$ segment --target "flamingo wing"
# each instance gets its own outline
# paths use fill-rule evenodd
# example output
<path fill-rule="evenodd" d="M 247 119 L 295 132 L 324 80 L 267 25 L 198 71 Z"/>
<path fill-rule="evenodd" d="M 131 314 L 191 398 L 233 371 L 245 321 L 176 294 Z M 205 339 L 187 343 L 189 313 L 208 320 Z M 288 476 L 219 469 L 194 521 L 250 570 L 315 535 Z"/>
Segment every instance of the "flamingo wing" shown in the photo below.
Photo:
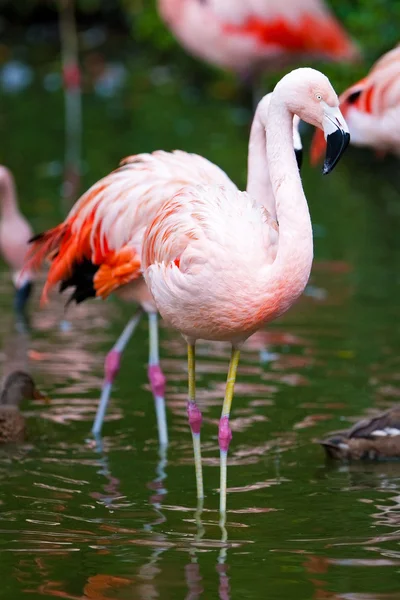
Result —
<path fill-rule="evenodd" d="M 254 261 L 264 265 L 268 262 L 268 251 L 271 246 L 275 248 L 275 239 L 278 229 L 278 225 L 265 208 L 257 203 L 245 192 L 219 185 L 198 185 L 185 187 L 162 205 L 149 225 L 144 235 L 141 258 L 144 271 L 152 265 L 163 265 L 171 268 L 176 267 L 182 273 L 193 274 L 202 270 L 205 265 L 217 261 L 223 271 L 222 261 L 227 261 L 227 265 L 231 266 L 235 256 L 254 253 Z M 260 247 L 265 249 L 265 253 L 260 253 Z M 275 259 L 274 255 L 269 257 L 271 262 Z M 270 227 L 265 227 L 266 222 Z"/>
<path fill-rule="evenodd" d="M 43 294 L 43 301 L 47 298 L 49 289 L 61 282 L 61 291 L 75 285 L 75 291 L 71 298 L 78 302 L 92 296 L 106 297 L 116 289 L 142 276 L 140 256 L 143 234 L 148 224 L 161 204 L 188 183 L 208 182 L 216 179 L 236 189 L 234 185 L 222 170 L 202 157 L 178 151 L 171 153 L 159 151 L 151 154 L 142 154 L 128 157 L 121 162 L 120 167 L 93 185 L 77 202 L 64 222 L 50 231 L 35 237 L 26 268 L 36 269 L 47 259 L 51 263 Z"/>
<path fill-rule="evenodd" d="M 229 327 L 239 331 L 243 327 L 250 328 L 258 312 L 253 309 L 261 292 L 260 284 L 264 272 L 276 257 L 276 244 L 271 244 L 271 235 L 277 236 L 277 225 L 265 208 L 256 203 L 246 192 L 233 191 L 220 186 L 194 186 L 183 188 L 162 206 L 145 232 L 142 249 L 142 265 L 144 277 L 161 314 L 171 325 L 182 330 L 181 324 L 185 322 L 184 330 L 189 337 L 196 329 L 198 337 L 208 339 L 211 331 L 219 338 L 221 322 L 230 323 Z"/>

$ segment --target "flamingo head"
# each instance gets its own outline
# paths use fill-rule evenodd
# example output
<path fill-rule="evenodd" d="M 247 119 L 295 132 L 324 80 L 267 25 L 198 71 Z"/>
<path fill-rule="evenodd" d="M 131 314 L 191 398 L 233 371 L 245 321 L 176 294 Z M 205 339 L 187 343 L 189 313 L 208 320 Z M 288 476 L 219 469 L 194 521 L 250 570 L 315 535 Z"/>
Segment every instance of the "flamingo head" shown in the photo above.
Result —
<path fill-rule="evenodd" d="M 350 136 L 347 124 L 339 108 L 339 100 L 328 78 L 318 71 L 310 68 L 301 68 L 293 71 L 284 77 L 277 85 L 275 91 L 285 93 L 286 105 L 292 113 L 297 115 L 301 119 L 322 130 L 327 146 L 323 172 L 325 174 L 330 173 L 336 165 L 349 143 Z"/>
<path fill-rule="evenodd" d="M 341 110 L 343 115 L 348 118 L 349 109 L 352 107 L 358 107 L 361 97 L 366 85 L 367 80 L 364 78 L 341 94 L 339 98 Z M 322 131 L 318 129 L 313 136 L 310 153 L 311 163 L 314 166 L 321 160 L 326 146 L 324 137 Z"/>

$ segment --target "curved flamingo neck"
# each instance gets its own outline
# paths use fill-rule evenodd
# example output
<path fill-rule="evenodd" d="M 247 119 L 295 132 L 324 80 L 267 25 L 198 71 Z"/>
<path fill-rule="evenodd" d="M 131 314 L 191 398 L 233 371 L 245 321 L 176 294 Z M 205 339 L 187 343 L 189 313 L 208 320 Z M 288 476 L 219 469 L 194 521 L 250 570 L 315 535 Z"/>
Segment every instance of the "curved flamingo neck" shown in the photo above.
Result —
<path fill-rule="evenodd" d="M 311 268 L 313 256 L 313 248 L 312 229 L 308 205 L 304 193 L 293 148 L 293 114 L 288 108 L 285 96 L 285 90 L 276 89 L 272 96 L 268 110 L 266 126 L 267 135 L 266 148 L 267 160 L 273 195 L 279 227 L 279 238 L 277 254 L 274 262 L 267 267 L 268 271 L 266 285 L 282 292 L 282 302 L 279 314 L 283 312 L 301 295 L 308 280 Z"/>
<path fill-rule="evenodd" d="M 258 105 L 256 110 L 251 128 L 248 151 L 248 170 L 247 191 L 252 198 L 256 200 L 264 206 L 275 220 L 276 218 L 276 209 L 274 196 L 272 190 L 267 160 L 266 141 L 266 127 L 267 117 L 271 94 L 269 94 L 262 99 Z"/>
<path fill-rule="evenodd" d="M 18 213 L 18 209 L 16 197 L 16 193 L 15 186 L 13 178 L 11 174 L 7 169 L 0 167 L 0 209 L 2 218 L 6 218 L 14 215 Z"/>

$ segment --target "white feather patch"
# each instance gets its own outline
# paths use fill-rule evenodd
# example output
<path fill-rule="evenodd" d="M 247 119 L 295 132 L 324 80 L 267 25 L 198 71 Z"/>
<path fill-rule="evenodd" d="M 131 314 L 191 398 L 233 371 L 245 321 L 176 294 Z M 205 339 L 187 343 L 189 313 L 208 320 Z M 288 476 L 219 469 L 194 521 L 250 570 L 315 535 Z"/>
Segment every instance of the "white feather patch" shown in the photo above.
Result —
<path fill-rule="evenodd" d="M 384 428 L 386 429 L 380 430 L 376 430 L 371 433 L 372 436 L 379 437 L 392 437 L 400 435 L 400 430 L 396 428 L 388 427 Z"/>

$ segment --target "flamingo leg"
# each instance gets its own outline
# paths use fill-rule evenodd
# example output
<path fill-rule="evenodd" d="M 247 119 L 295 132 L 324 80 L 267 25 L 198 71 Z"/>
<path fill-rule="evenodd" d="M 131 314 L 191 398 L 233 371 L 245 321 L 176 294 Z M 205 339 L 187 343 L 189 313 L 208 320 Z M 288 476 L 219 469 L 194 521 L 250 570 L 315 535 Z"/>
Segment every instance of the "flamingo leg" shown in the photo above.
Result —
<path fill-rule="evenodd" d="M 226 499 L 227 477 L 227 456 L 230 443 L 232 436 L 232 432 L 230 427 L 229 420 L 237 372 L 238 365 L 240 357 L 240 350 L 232 345 L 232 350 L 228 373 L 225 395 L 219 427 L 219 432 L 218 437 L 220 449 L 220 512 L 222 516 L 226 514 Z"/>
<path fill-rule="evenodd" d="M 148 313 L 149 323 L 149 353 L 148 376 L 155 403 L 159 441 L 160 447 L 166 447 L 168 444 L 168 436 L 165 402 L 165 387 L 166 379 L 160 367 L 159 354 L 158 325 L 158 316 L 156 312 Z"/>
<path fill-rule="evenodd" d="M 195 344 L 188 344 L 188 387 L 189 389 L 187 409 L 189 422 L 191 428 L 193 443 L 196 476 L 197 498 L 201 500 L 204 496 L 202 469 L 200 432 L 202 424 L 202 415 L 195 399 Z"/>
<path fill-rule="evenodd" d="M 97 436 L 100 435 L 106 410 L 108 405 L 114 380 L 119 371 L 122 353 L 133 334 L 139 322 L 142 315 L 142 309 L 138 309 L 134 316 L 129 320 L 122 333 L 113 347 L 107 355 L 105 361 L 105 376 L 102 388 L 101 396 L 92 430 L 93 435 Z"/>
<path fill-rule="evenodd" d="M 26 306 L 28 301 L 31 295 L 33 287 L 33 283 L 30 281 L 26 281 L 23 285 L 15 290 L 14 303 L 14 308 L 18 316 L 25 316 Z"/>

